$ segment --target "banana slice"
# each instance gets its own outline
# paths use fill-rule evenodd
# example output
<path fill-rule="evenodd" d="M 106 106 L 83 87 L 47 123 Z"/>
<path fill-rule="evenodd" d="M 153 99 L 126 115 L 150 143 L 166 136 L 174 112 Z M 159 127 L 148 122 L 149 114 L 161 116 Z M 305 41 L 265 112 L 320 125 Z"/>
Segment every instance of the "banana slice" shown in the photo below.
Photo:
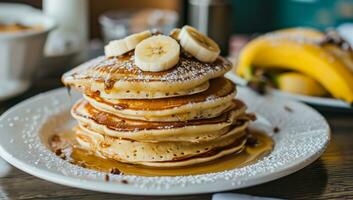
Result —
<path fill-rule="evenodd" d="M 119 40 L 110 41 L 108 45 L 105 46 L 105 54 L 108 58 L 109 57 L 119 56 L 129 51 L 134 49 L 137 45 L 139 43 L 143 40 L 151 36 L 152 35 L 150 31 L 144 31 L 139 33 L 133 34 L 131 35 Z"/>
<path fill-rule="evenodd" d="M 157 35 L 144 40 L 136 46 L 135 53 L 135 63 L 141 70 L 154 72 L 163 71 L 171 68 L 177 64 L 179 60 L 180 46 L 177 41 L 172 38 L 168 36 L 161 35 Z"/>
<path fill-rule="evenodd" d="M 220 49 L 218 45 L 211 39 L 198 31 L 194 28 L 189 26 L 184 26 L 181 30 L 178 37 L 180 41 L 181 46 L 189 53 L 195 57 L 197 59 L 203 62 L 212 62 L 216 60 L 220 53 Z"/>
<path fill-rule="evenodd" d="M 176 40 L 180 40 L 178 39 L 181 29 L 177 28 L 174 28 L 169 34 L 169 36 L 175 39 Z"/>

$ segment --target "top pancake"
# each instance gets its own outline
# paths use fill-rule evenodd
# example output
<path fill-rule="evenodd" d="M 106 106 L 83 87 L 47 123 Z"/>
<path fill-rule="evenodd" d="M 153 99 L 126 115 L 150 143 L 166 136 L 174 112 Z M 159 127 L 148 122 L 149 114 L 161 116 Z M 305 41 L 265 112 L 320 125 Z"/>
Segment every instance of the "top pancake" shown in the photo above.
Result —
<path fill-rule="evenodd" d="M 169 70 L 158 72 L 147 72 L 140 70 L 135 64 L 133 51 L 119 57 L 109 58 L 102 56 L 87 62 L 64 74 L 62 80 L 65 85 L 74 87 L 82 90 L 86 93 L 99 92 L 102 97 L 112 99 L 135 99 L 166 98 L 176 96 L 188 95 L 204 91 L 209 87 L 208 80 L 214 78 L 221 76 L 231 69 L 232 65 L 229 61 L 221 57 L 217 58 L 216 62 L 210 63 L 204 63 L 183 54 L 182 53 L 178 64 Z"/>

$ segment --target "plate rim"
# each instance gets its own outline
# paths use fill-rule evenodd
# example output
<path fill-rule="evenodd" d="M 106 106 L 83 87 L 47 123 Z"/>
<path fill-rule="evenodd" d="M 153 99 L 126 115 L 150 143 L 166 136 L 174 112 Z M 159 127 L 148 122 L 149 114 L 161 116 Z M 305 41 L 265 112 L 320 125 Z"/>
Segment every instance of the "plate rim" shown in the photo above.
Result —
<path fill-rule="evenodd" d="M 292 103 L 303 106 L 307 109 L 309 109 L 322 118 L 326 125 L 325 132 L 328 137 L 320 151 L 313 153 L 310 157 L 297 159 L 297 162 L 292 163 L 274 172 L 270 173 L 272 175 L 265 174 L 247 179 L 245 184 L 236 186 L 229 184 L 214 184 L 210 187 L 195 190 L 191 190 L 185 187 L 171 188 L 167 190 L 159 190 L 139 189 L 139 193 L 136 193 L 136 187 L 122 184 L 118 184 L 118 182 L 99 182 L 95 180 L 86 180 L 74 177 L 67 176 L 46 170 L 38 168 L 32 164 L 29 164 L 14 157 L 4 149 L 4 148 L 0 143 L 0 156 L 13 166 L 29 174 L 44 180 L 56 183 L 61 185 L 88 190 L 95 191 L 133 195 L 154 195 L 158 196 L 165 195 L 184 195 L 208 193 L 218 192 L 244 188 L 268 182 L 288 175 L 298 171 L 312 163 L 320 157 L 326 149 L 331 139 L 331 128 L 323 116 L 317 111 L 309 106 L 302 103 L 291 100 L 286 100 Z M 46 98 L 57 93 L 61 93 L 66 88 L 59 88 L 41 93 L 31 97 L 17 104 L 6 111 L 0 116 L 0 121 L 6 118 L 10 113 L 15 111 L 24 105 L 41 98 Z M 275 99 L 282 101 L 284 100 L 274 96 Z M 193 185 L 194 188 L 197 185 Z"/>

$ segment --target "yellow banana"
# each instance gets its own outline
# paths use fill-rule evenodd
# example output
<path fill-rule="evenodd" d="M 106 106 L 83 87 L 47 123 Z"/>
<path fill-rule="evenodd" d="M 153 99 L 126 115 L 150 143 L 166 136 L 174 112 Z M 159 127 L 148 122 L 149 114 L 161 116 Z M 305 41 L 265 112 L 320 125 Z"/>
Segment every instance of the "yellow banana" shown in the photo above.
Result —
<path fill-rule="evenodd" d="M 287 29 L 267 34 L 251 41 L 244 47 L 239 57 L 237 69 L 237 73 L 247 79 L 251 78 L 249 73 L 252 67 L 267 68 L 275 68 L 286 69 L 299 72 L 309 76 L 313 78 L 317 81 L 336 98 L 344 100 L 353 104 L 353 73 L 350 69 L 349 63 L 352 63 L 352 53 L 345 53 L 337 46 L 332 44 L 320 45 L 320 41 L 324 39 L 325 35 L 317 31 L 310 29 L 297 28 L 295 29 Z"/>
<path fill-rule="evenodd" d="M 285 72 L 287 73 L 282 73 L 277 76 L 276 79 L 277 85 L 280 90 L 288 92 L 293 93 L 312 96 L 324 96 L 328 94 L 326 90 L 315 80 L 310 77 L 300 73 L 292 72 Z"/>

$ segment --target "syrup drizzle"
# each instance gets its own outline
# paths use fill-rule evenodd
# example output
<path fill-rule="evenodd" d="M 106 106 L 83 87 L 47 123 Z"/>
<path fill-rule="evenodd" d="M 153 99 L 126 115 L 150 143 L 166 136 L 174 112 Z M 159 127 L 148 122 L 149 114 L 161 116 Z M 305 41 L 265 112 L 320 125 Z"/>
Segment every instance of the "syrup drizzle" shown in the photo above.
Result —
<path fill-rule="evenodd" d="M 66 87 L 65 85 L 67 92 L 68 95 L 71 99 L 72 94 L 71 96 L 71 86 L 67 85 Z"/>
<path fill-rule="evenodd" d="M 59 135 L 59 140 L 57 136 L 52 137 L 50 144 L 53 151 L 57 153 L 57 155 L 73 164 L 78 165 L 85 168 L 103 172 L 110 174 L 130 175 L 149 176 L 178 176 L 193 175 L 209 173 L 219 172 L 245 166 L 255 162 L 273 150 L 274 143 L 272 139 L 263 132 L 256 130 L 250 130 L 251 142 L 246 144 L 246 146 L 240 151 L 209 162 L 197 164 L 189 166 L 173 168 L 167 168 L 149 167 L 119 162 L 111 159 L 107 159 L 97 156 L 92 152 L 82 149 L 75 145 L 74 136 L 74 132 L 70 130 Z M 61 147 L 60 151 L 57 150 Z"/>

